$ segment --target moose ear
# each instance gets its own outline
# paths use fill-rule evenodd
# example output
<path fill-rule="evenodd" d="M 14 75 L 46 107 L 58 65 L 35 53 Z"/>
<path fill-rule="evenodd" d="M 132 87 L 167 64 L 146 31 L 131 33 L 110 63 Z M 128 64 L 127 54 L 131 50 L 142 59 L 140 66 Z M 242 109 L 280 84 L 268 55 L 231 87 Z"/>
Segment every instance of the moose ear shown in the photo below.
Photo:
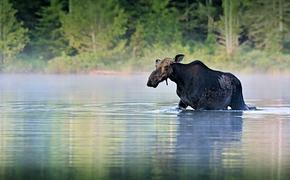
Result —
<path fill-rule="evenodd" d="M 182 54 L 177 54 L 174 59 L 175 62 L 178 63 L 182 61 L 184 57 L 184 55 Z"/>

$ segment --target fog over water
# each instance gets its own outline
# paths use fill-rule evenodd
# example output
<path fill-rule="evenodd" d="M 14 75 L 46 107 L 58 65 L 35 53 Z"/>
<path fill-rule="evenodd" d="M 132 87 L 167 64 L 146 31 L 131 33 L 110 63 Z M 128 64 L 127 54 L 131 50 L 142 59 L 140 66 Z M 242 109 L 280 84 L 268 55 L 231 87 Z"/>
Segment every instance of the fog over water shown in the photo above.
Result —
<path fill-rule="evenodd" d="M 146 87 L 146 83 L 148 74 L 137 74 L 133 75 L 0 75 L 0 179 L 222 179 L 290 179 L 290 76 L 284 75 L 237 75 L 242 82 L 245 101 L 248 105 L 257 106 L 258 110 L 254 111 L 195 111 L 191 109 L 184 111 L 175 110 L 179 99 L 175 92 L 176 85 L 170 81 L 167 87 L 164 81 L 156 89 Z"/>

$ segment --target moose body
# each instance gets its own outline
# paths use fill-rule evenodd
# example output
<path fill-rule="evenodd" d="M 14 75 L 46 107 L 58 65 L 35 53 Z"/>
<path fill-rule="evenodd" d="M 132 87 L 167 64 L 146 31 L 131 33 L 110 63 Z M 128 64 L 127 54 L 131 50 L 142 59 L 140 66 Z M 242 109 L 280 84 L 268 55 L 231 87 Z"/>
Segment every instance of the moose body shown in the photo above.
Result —
<path fill-rule="evenodd" d="M 156 70 L 152 72 L 147 82 L 147 86 L 156 88 L 160 82 L 169 79 L 177 84 L 177 88 L 176 92 L 180 99 L 178 106 L 179 108 L 184 109 L 189 106 L 197 110 L 225 110 L 229 107 L 234 110 L 248 110 L 249 108 L 245 103 L 243 97 L 242 90 L 242 86 L 240 80 L 232 74 L 224 72 L 213 70 L 207 67 L 205 64 L 198 60 L 192 62 L 188 64 L 184 64 L 178 63 L 183 59 L 184 55 L 180 54 L 173 59 L 167 58 L 160 60 L 156 60 Z"/>

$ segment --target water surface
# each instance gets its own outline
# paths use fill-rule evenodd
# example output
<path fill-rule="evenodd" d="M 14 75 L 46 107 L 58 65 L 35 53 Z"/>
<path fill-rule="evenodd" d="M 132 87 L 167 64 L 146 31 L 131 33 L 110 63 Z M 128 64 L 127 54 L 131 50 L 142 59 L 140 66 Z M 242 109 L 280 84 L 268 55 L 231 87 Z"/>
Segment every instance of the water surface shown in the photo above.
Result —
<path fill-rule="evenodd" d="M 146 87 L 146 75 L 132 75 L 128 76 L 116 75 L 109 76 L 69 75 L 0 75 L 0 179 L 133 179 L 264 179 L 290 179 L 290 76 L 250 75 L 242 75 L 238 76 L 242 81 L 245 99 L 248 104 L 257 106 L 259 110 L 255 111 L 194 111 L 190 109 L 182 112 L 175 109 L 178 101 L 175 91 L 175 86 L 173 82 L 169 82 L 169 87 L 163 83 L 156 89 Z"/>

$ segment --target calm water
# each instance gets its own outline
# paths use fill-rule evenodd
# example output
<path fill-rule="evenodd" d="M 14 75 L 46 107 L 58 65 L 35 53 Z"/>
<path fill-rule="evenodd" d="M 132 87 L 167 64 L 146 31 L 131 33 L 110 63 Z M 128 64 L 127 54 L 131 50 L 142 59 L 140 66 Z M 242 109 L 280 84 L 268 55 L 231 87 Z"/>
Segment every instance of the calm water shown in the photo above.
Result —
<path fill-rule="evenodd" d="M 240 75 L 244 90 L 244 96 L 248 104 L 257 106 L 260 110 L 243 112 L 223 111 L 203 111 L 197 112 L 190 110 L 179 112 L 174 109 L 178 101 L 175 91 L 175 86 L 171 81 L 167 87 L 164 82 L 156 89 L 146 87 L 147 75 L 117 76 L 76 76 L 72 75 L 64 76 L 42 75 L 0 75 L 0 179 L 70 179 L 209 179 L 290 179 L 290 76 L 248 75 Z"/>

